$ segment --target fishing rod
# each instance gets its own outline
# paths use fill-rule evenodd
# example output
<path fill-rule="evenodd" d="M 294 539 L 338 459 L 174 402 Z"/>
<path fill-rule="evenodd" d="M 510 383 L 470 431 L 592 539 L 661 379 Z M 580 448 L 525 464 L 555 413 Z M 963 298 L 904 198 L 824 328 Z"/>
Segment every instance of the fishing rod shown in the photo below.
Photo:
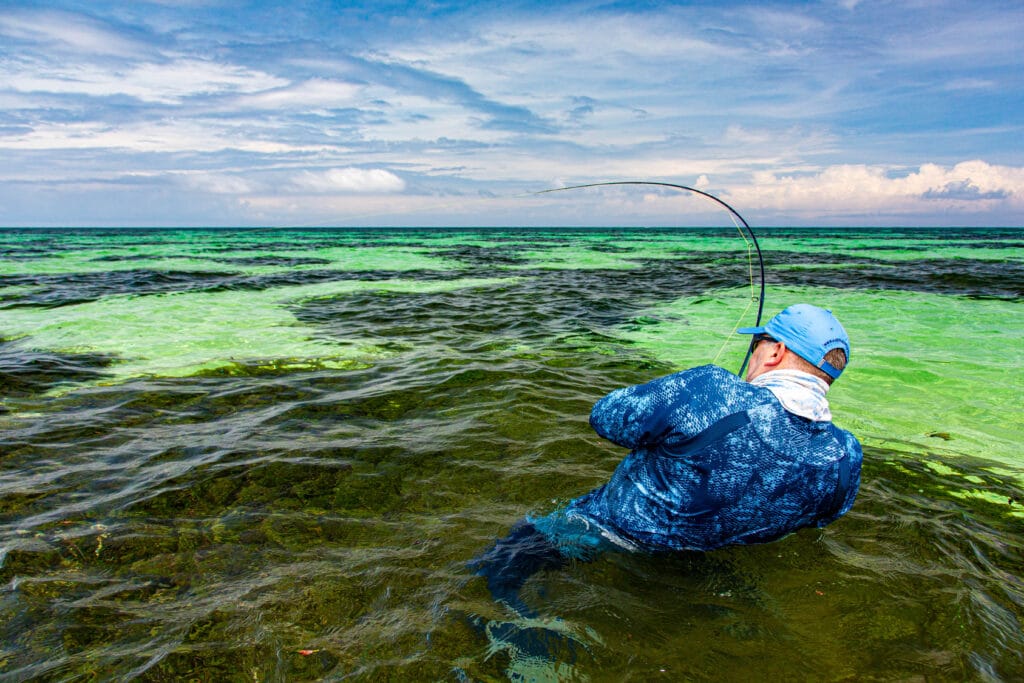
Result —
<path fill-rule="evenodd" d="M 693 193 L 707 198 L 717 203 L 723 207 L 743 225 L 755 248 L 759 264 L 760 280 L 760 290 L 758 298 L 758 308 L 754 326 L 760 326 L 765 297 L 765 270 L 763 256 L 758 242 L 753 230 L 744 218 L 731 206 L 723 200 L 707 192 L 691 187 L 679 184 L 655 181 L 607 181 L 569 186 L 538 191 L 531 194 L 538 195 L 569 190 L 609 186 L 654 186 L 665 187 Z M 738 374 L 742 378 L 755 344 L 752 337 Z"/>

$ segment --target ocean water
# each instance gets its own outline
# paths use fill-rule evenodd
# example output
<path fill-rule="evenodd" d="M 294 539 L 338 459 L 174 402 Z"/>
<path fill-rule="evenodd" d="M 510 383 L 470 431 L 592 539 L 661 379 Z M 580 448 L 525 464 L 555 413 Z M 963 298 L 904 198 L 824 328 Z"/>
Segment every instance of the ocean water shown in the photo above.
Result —
<path fill-rule="evenodd" d="M 625 452 L 593 435 L 587 422 L 591 405 L 610 390 L 710 361 L 738 372 L 746 341 L 731 332 L 756 315 L 756 264 L 747 242 L 732 229 L 0 230 L 0 680 L 293 681 L 334 680 L 952 680 L 1024 680 L 1024 406 L 1024 230 L 759 230 L 767 272 L 766 317 L 799 300 L 834 309 L 853 338 L 851 366 L 829 393 L 836 423 L 858 434 L 866 450 L 862 489 L 852 512 L 826 529 L 803 530 L 773 544 L 667 556 L 612 554 L 533 577 L 522 594 L 539 616 L 523 620 L 495 601 L 464 565 L 525 514 L 542 514 L 604 482 Z"/>

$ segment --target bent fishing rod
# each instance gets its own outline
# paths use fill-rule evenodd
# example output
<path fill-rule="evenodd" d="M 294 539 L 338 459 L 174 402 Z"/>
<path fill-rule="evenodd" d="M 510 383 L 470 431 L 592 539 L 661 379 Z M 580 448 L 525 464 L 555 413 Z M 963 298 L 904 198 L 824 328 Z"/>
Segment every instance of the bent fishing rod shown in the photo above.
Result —
<path fill-rule="evenodd" d="M 747 221 L 731 206 L 723 200 L 707 192 L 691 187 L 679 184 L 655 181 L 608 181 L 553 188 L 532 193 L 537 195 L 579 189 L 609 186 L 654 186 L 670 188 L 682 191 L 687 191 L 710 199 L 723 207 L 742 224 L 754 245 L 759 263 L 760 289 L 758 297 L 758 308 L 754 327 L 760 326 L 763 311 L 765 296 L 765 270 L 763 257 L 756 236 Z M 754 341 L 752 337 L 738 374 L 742 378 L 754 347 Z"/>

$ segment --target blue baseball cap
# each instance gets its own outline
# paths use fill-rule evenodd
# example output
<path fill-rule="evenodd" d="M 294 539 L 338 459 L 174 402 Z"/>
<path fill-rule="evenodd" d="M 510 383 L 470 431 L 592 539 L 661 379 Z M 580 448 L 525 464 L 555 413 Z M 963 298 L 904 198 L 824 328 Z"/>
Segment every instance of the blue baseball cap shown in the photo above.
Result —
<path fill-rule="evenodd" d="M 796 304 L 786 308 L 761 327 L 740 328 L 736 331 L 741 334 L 765 334 L 774 339 L 785 343 L 787 347 L 802 358 L 823 371 L 834 379 L 839 377 L 842 371 L 824 360 L 825 355 L 830 351 L 837 348 L 843 349 L 848 360 L 850 356 L 850 344 L 848 335 L 831 311 L 807 304 Z"/>

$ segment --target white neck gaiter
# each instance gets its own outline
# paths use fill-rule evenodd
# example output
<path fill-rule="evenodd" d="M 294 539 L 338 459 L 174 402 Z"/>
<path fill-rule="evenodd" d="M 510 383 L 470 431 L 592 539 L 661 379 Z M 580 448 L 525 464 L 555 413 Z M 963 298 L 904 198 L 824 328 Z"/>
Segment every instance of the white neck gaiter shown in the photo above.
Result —
<path fill-rule="evenodd" d="M 782 404 L 785 409 L 790 412 L 813 421 L 831 421 L 832 417 L 826 396 L 829 386 L 825 381 L 808 373 L 796 370 L 783 369 L 766 372 L 754 378 L 750 383 L 770 390 Z"/>

